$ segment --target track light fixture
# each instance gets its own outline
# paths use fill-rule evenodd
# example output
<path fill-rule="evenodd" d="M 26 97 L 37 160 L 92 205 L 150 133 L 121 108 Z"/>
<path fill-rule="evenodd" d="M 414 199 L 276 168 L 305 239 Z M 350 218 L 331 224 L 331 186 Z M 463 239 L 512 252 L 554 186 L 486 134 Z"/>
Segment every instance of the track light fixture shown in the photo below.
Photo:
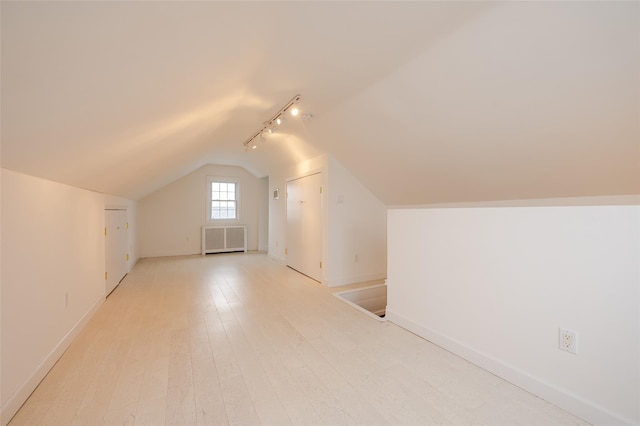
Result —
<path fill-rule="evenodd" d="M 257 148 L 256 139 L 259 135 L 261 140 L 264 140 L 264 136 L 273 133 L 278 126 L 286 122 L 286 114 L 288 113 L 295 117 L 300 114 L 300 110 L 296 105 L 301 99 L 301 95 L 296 95 L 269 120 L 263 123 L 263 127 L 244 142 L 245 151 Z M 312 114 L 301 114 L 305 118 L 311 118 Z"/>

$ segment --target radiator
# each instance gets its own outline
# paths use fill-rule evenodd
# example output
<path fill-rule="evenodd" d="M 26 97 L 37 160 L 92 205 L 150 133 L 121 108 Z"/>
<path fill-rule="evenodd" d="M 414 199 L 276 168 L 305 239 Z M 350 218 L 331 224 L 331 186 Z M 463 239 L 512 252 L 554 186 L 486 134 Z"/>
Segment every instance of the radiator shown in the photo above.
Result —
<path fill-rule="evenodd" d="M 226 252 L 247 251 L 246 234 L 246 226 L 242 225 L 236 226 L 210 226 L 202 227 L 202 231 L 201 254 Z"/>

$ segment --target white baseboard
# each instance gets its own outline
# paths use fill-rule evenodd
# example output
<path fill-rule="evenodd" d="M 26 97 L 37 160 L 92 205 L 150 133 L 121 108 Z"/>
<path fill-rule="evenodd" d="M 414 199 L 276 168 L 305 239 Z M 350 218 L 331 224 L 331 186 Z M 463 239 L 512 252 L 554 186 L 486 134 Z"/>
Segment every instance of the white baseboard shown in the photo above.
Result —
<path fill-rule="evenodd" d="M 286 259 L 283 257 L 278 256 L 272 253 L 273 252 L 267 252 L 268 256 L 274 260 L 278 261 L 279 263 L 286 264 Z"/>
<path fill-rule="evenodd" d="M 344 277 L 336 279 L 332 279 L 326 280 L 326 285 L 329 287 L 333 287 L 340 286 L 369 281 L 381 280 L 386 279 L 387 275 L 385 271 L 381 273 L 361 275 L 355 276 Z"/>
<path fill-rule="evenodd" d="M 12 418 L 64 353 L 76 337 L 105 301 L 105 297 L 101 296 L 88 311 L 70 330 L 41 363 L 38 367 L 16 392 L 12 395 L 0 409 L 0 425 L 6 426 Z"/>
<path fill-rule="evenodd" d="M 195 255 L 200 255 L 202 254 L 200 250 L 196 251 L 186 252 L 177 251 L 157 252 L 145 253 L 139 256 L 141 258 L 145 258 L 168 257 L 188 256 Z"/>
<path fill-rule="evenodd" d="M 531 375 L 526 372 L 484 353 L 478 351 L 458 341 L 414 322 L 394 312 L 387 307 L 385 318 L 389 321 L 431 342 L 521 388 L 586 421 L 595 425 L 634 425 L 634 421 L 622 418 L 613 413 L 570 392 L 556 387 Z"/>

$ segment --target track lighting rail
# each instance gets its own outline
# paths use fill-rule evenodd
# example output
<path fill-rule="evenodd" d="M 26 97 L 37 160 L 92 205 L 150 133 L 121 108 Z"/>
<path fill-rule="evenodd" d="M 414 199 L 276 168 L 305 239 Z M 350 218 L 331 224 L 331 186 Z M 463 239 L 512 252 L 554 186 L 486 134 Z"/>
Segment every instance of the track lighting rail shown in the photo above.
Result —
<path fill-rule="evenodd" d="M 254 149 L 257 147 L 255 140 L 266 132 L 267 133 L 273 133 L 278 126 L 284 122 L 286 113 L 290 113 L 291 115 L 296 116 L 299 114 L 299 110 L 295 106 L 301 99 L 301 95 L 296 95 L 289 101 L 272 117 L 267 121 L 265 121 L 263 127 L 254 133 L 243 143 L 245 150 Z"/>

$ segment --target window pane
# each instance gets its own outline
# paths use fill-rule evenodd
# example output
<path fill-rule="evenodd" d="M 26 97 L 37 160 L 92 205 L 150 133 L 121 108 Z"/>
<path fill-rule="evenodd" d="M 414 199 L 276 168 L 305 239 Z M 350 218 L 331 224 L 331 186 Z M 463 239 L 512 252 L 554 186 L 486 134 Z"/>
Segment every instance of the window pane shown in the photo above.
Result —
<path fill-rule="evenodd" d="M 237 218 L 236 217 L 236 203 L 233 201 L 228 202 L 227 211 L 228 218 L 233 219 Z"/>
<path fill-rule="evenodd" d="M 210 219 L 237 219 L 237 196 L 236 192 L 238 185 L 233 182 L 211 182 L 211 215 Z"/>

